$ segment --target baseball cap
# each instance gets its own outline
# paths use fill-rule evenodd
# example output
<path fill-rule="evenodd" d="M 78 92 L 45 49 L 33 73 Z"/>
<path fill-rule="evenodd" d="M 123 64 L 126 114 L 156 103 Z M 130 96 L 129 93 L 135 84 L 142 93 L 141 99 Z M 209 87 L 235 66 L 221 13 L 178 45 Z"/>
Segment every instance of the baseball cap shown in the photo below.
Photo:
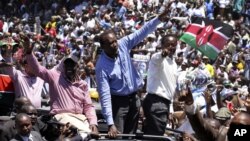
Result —
<path fill-rule="evenodd" d="M 64 61 L 64 63 L 69 60 L 71 60 L 76 63 L 78 64 L 80 59 L 80 52 L 78 51 L 74 51 L 69 55 L 68 55 Z"/>
<path fill-rule="evenodd" d="M 220 108 L 217 112 L 216 114 L 215 112 L 215 118 L 219 120 L 227 120 L 231 118 L 231 113 L 227 107 L 224 107 Z"/>
<path fill-rule="evenodd" d="M 221 97 L 222 101 L 231 96 L 232 96 L 237 93 L 237 92 L 230 89 L 224 88 L 221 92 Z"/>

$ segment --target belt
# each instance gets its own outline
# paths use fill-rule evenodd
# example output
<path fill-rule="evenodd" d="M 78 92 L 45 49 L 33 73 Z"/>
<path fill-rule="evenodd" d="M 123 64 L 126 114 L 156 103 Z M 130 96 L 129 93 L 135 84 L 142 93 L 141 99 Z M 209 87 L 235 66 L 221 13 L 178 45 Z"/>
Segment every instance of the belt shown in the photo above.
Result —
<path fill-rule="evenodd" d="M 157 99 L 164 101 L 164 103 L 171 104 L 171 101 L 165 98 L 153 93 L 148 93 L 147 96 Z"/>
<path fill-rule="evenodd" d="M 124 98 L 132 98 L 136 96 L 137 94 L 137 92 L 133 92 L 133 93 L 126 95 L 119 95 L 111 94 L 111 97 L 117 98 L 115 97 Z"/>

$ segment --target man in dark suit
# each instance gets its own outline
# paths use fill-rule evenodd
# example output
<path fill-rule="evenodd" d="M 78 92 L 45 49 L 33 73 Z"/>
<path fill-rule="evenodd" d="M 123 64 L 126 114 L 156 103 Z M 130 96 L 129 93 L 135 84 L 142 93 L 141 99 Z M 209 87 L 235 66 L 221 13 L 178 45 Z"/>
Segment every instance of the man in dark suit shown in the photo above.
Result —
<path fill-rule="evenodd" d="M 32 131 L 36 131 L 47 139 L 48 138 L 50 138 L 50 133 L 48 133 L 47 128 L 48 128 L 46 124 L 41 121 L 41 120 L 37 118 L 37 111 L 34 106 L 30 104 L 26 104 L 26 105 L 21 106 L 21 108 L 18 108 L 18 113 L 25 113 L 30 116 L 32 125 Z M 13 119 L 5 123 L 3 129 L 2 133 L 0 133 L 0 140 L 3 141 L 8 141 L 14 137 L 17 133 L 17 131 L 15 125 L 15 120 Z"/>
<path fill-rule="evenodd" d="M 13 141 L 43 141 L 42 137 L 41 136 L 38 132 L 34 131 L 31 131 L 32 127 L 31 119 L 28 115 L 24 113 L 21 113 L 17 115 L 15 120 L 15 124 L 16 126 L 17 132 L 16 136 L 12 139 L 10 140 Z"/>

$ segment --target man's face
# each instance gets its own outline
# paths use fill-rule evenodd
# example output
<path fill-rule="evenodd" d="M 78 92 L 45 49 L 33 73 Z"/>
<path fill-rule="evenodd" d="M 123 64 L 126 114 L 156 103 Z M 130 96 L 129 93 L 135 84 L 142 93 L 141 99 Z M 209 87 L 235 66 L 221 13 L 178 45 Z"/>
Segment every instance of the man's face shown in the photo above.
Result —
<path fill-rule="evenodd" d="M 35 76 L 35 74 L 33 72 L 31 67 L 29 66 L 27 65 L 29 64 L 24 64 L 24 69 L 26 73 L 30 76 Z"/>
<path fill-rule="evenodd" d="M 37 121 L 37 110 L 32 106 L 31 105 L 26 114 L 30 116 L 32 124 L 33 126 Z"/>
<path fill-rule="evenodd" d="M 110 33 L 108 35 L 107 33 L 106 40 L 102 45 L 104 51 L 109 57 L 113 58 L 117 57 L 118 53 L 118 48 L 117 39 L 115 35 L 116 34 Z"/>
<path fill-rule="evenodd" d="M 23 118 L 19 120 L 16 124 L 16 128 L 19 134 L 21 134 L 23 136 L 29 136 L 30 132 L 31 132 L 32 124 L 30 118 L 24 117 Z"/>
<path fill-rule="evenodd" d="M 66 76 L 69 80 L 73 80 L 73 79 L 75 76 L 78 69 L 78 65 L 72 60 L 70 59 L 66 59 L 64 63 L 65 74 Z"/>
<path fill-rule="evenodd" d="M 237 129 L 240 130 L 246 128 L 250 125 L 250 117 L 249 113 L 243 112 L 239 112 L 239 113 L 235 115 L 233 119 L 231 121 L 229 129 L 227 133 L 228 139 L 228 141 L 235 141 L 235 139 L 234 135 Z"/>
<path fill-rule="evenodd" d="M 174 55 L 176 50 L 177 40 L 175 37 L 169 36 L 166 41 L 162 44 L 162 50 L 166 50 L 168 52 L 168 56 L 170 57 L 174 57 L 172 56 Z"/>

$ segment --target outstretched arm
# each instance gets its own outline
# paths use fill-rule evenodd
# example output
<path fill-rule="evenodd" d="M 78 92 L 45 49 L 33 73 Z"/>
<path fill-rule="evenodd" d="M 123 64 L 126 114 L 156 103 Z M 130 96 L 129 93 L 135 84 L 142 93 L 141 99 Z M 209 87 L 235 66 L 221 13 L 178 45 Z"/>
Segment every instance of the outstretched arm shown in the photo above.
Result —
<path fill-rule="evenodd" d="M 167 21 L 170 18 L 166 15 L 168 14 L 170 10 L 170 6 L 172 2 L 171 2 L 166 5 L 164 12 L 163 11 L 160 15 L 146 23 L 142 28 L 131 34 L 120 39 L 119 41 L 123 47 L 128 47 L 128 50 L 130 50 L 136 45 L 144 39 L 149 34 L 156 30 L 157 25 L 161 22 Z"/>
<path fill-rule="evenodd" d="M 185 111 L 189 119 L 191 125 L 196 134 L 197 134 L 202 141 L 209 141 L 216 140 L 218 134 L 204 119 L 199 111 L 199 107 L 198 109 L 197 106 L 194 102 L 191 90 L 188 88 L 187 92 L 184 93 L 181 98 L 185 101 Z"/>
<path fill-rule="evenodd" d="M 26 55 L 27 62 L 29 66 L 30 68 L 31 66 L 33 73 L 34 71 L 34 74 L 41 78 L 45 81 L 48 82 L 53 81 L 53 76 L 50 70 L 47 69 L 41 65 L 40 65 L 32 51 L 33 51 L 33 47 L 30 43 L 29 39 L 26 35 L 22 34 L 20 34 L 21 37 L 23 41 L 24 50 L 24 54 Z"/>

